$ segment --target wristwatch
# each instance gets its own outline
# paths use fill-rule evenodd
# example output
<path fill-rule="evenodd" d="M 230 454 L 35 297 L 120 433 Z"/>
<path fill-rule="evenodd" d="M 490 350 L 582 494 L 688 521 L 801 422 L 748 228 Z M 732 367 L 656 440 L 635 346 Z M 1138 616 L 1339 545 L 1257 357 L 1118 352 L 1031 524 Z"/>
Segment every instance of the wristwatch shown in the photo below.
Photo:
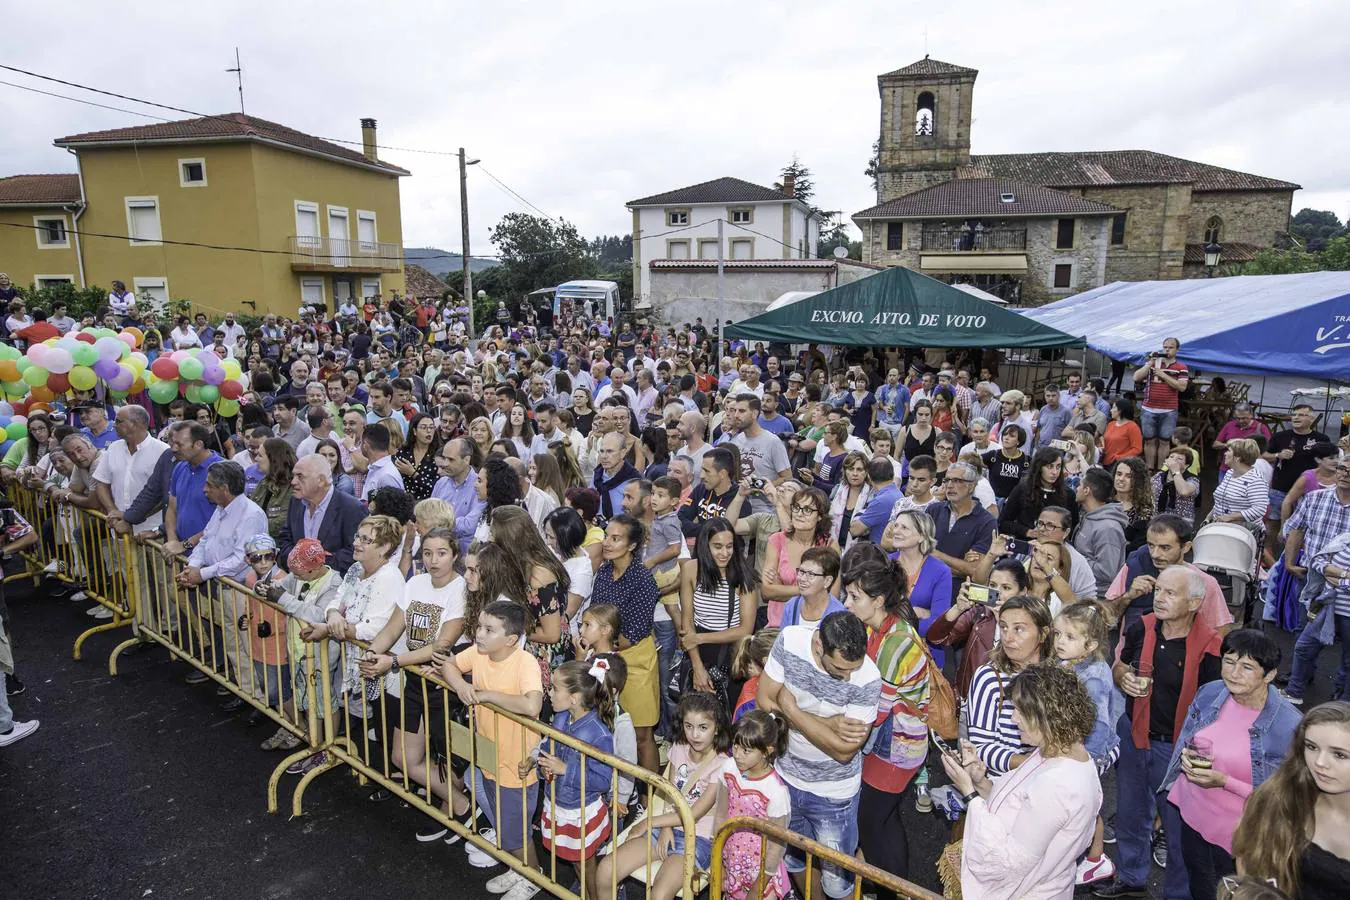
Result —
<path fill-rule="evenodd" d="M 389 655 L 391 660 L 391 672 L 395 672 L 399 671 L 401 667 L 396 652 Z"/>
<path fill-rule="evenodd" d="M 980 796 L 977 790 L 973 790 L 962 797 L 963 803 L 968 807 L 971 802 L 977 797 Z"/>

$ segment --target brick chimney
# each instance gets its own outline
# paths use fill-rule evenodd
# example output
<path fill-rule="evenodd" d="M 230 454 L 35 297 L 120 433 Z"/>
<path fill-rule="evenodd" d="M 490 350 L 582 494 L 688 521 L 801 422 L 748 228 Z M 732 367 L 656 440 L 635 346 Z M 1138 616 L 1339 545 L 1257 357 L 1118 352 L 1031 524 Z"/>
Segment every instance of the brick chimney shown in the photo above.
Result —
<path fill-rule="evenodd" d="M 378 161 L 377 146 L 377 133 L 376 120 L 372 118 L 362 118 L 360 122 L 362 133 L 363 153 L 366 158 L 372 161 Z"/>
<path fill-rule="evenodd" d="M 783 176 L 782 185 L 782 191 L 785 196 L 791 199 L 795 199 L 795 175 L 789 172 Z"/>

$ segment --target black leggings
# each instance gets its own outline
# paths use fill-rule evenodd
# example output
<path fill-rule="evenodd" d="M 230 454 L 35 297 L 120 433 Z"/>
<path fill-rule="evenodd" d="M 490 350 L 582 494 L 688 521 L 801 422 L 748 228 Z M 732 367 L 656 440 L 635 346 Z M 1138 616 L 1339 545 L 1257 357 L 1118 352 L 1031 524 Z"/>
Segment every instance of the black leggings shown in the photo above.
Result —
<path fill-rule="evenodd" d="M 863 783 L 861 787 L 858 817 L 859 842 L 868 863 L 890 873 L 907 879 L 909 874 L 909 848 L 902 817 L 903 802 L 912 793 L 908 788 L 903 793 L 891 793 L 879 790 Z M 877 900 L 894 900 L 894 893 L 877 886 Z"/>
<path fill-rule="evenodd" d="M 1225 875 L 1236 874 L 1235 862 L 1232 856 L 1221 847 L 1210 843 L 1182 818 L 1181 823 L 1181 853 L 1186 865 L 1191 896 L 1195 898 L 1216 896 L 1219 883 Z"/>

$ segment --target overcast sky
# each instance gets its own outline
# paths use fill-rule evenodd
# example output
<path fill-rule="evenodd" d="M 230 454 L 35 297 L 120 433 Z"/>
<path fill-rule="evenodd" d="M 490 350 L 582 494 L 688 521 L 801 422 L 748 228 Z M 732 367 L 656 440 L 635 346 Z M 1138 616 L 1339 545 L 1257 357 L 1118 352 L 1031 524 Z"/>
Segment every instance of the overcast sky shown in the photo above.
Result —
<path fill-rule="evenodd" d="M 930 55 L 980 70 L 974 96 L 974 153 L 1149 149 L 1300 183 L 1293 205 L 1350 214 L 1350 106 L 1344 36 L 1350 32 L 1350 5 L 1324 2 L 1135 2 L 1125 9 L 1058 0 L 951 3 L 940 13 L 915 2 L 802 3 L 716 0 L 539 3 L 275 2 L 187 6 L 178 1 L 125 4 L 70 0 L 60 5 L 8 4 L 2 63 L 208 114 L 238 111 L 232 48 L 242 48 L 248 112 L 317 135 L 360 141 L 359 117 L 378 118 L 380 144 L 454 152 L 461 144 L 499 178 L 547 213 L 574 221 L 584 236 L 629 231 L 628 200 L 725 175 L 769 185 L 795 153 L 815 174 L 817 206 L 853 213 L 876 202 L 863 169 L 879 124 L 876 76 Z M 8 127 L 0 148 L 0 174 L 73 171 L 73 160 L 50 141 L 65 134 L 155 121 L 0 85 Z M 459 249 L 458 180 L 454 157 L 382 150 L 381 157 L 413 171 L 402 183 L 404 244 Z M 493 254 L 488 230 L 504 213 L 529 209 L 471 168 L 469 191 L 473 252 Z M 174 115 L 0 71 L 0 79 L 159 115 Z"/>

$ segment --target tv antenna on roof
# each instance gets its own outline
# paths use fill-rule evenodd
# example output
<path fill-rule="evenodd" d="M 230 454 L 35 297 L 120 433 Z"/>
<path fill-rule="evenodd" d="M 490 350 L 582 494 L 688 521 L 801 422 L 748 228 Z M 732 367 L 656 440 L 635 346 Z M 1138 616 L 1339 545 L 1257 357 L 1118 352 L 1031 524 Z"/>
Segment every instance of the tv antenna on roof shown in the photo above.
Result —
<path fill-rule="evenodd" d="M 242 84 L 242 66 L 237 45 L 235 48 L 236 62 L 236 66 L 225 70 L 228 73 L 232 73 L 236 74 L 240 101 L 240 107 L 241 115 L 245 115 L 244 100 L 244 90 Z"/>

